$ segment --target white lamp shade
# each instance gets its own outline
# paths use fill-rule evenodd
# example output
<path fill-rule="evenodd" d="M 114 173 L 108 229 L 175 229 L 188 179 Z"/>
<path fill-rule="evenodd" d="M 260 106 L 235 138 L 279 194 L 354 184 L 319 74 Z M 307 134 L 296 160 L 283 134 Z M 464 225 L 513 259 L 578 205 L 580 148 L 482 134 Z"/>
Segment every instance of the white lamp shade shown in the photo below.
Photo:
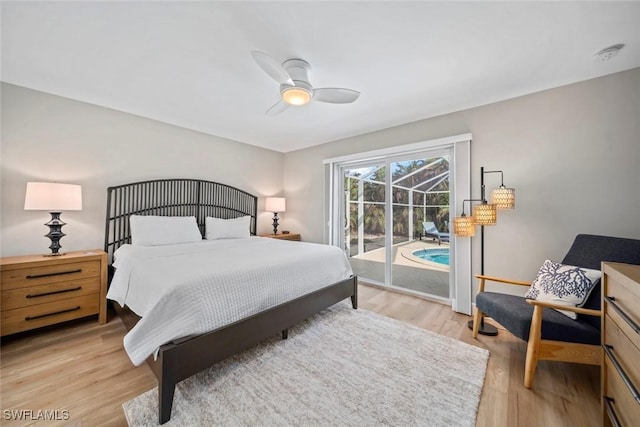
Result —
<path fill-rule="evenodd" d="M 40 210 L 52 212 L 58 212 L 74 210 L 82 210 L 82 197 L 80 185 L 42 182 L 28 182 L 26 190 L 24 210 Z"/>
<path fill-rule="evenodd" d="M 265 210 L 269 212 L 285 212 L 286 210 L 285 198 L 277 197 L 267 197 L 265 204 Z"/>

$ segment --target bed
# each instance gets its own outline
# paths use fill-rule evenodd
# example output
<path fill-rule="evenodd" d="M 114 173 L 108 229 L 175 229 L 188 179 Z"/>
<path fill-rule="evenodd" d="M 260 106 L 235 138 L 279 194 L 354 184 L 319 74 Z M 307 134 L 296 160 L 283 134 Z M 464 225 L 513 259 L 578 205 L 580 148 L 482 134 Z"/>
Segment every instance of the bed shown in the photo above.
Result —
<path fill-rule="evenodd" d="M 169 262 L 161 262 L 162 257 L 175 256 L 188 258 L 191 263 L 212 251 L 217 251 L 220 265 L 228 265 L 233 253 L 241 253 L 247 244 L 253 254 L 275 253 L 283 245 L 307 245 L 290 250 L 292 263 L 305 262 L 301 254 L 315 246 L 324 246 L 256 237 L 257 197 L 236 188 L 224 184 L 194 179 L 165 179 L 132 183 L 108 188 L 104 247 L 109 259 L 110 282 L 114 279 L 113 254 L 132 252 L 151 264 L 147 270 L 152 271 L 160 265 L 176 266 Z M 170 420 L 175 384 L 277 333 L 286 339 L 291 326 L 340 301 L 350 297 L 353 308 L 357 308 L 357 277 L 340 272 L 337 280 L 329 275 L 319 279 L 314 275 L 315 284 L 303 286 L 292 294 L 272 298 L 266 308 L 256 308 L 227 323 L 209 323 L 210 331 L 193 333 L 178 332 L 176 338 L 162 333 L 170 328 L 159 324 L 156 343 L 151 342 L 141 351 L 133 351 L 132 361 L 139 362 L 153 347 L 158 347 L 145 359 L 158 379 L 159 394 L 158 409 L 160 425 Z M 239 241 L 195 242 L 188 245 L 163 248 L 137 248 L 131 245 L 131 216 L 194 217 L 201 236 L 206 236 L 207 217 L 228 220 L 247 218 L 249 222 L 249 238 Z M 143 323 L 147 320 L 164 318 L 134 303 L 133 292 L 129 295 L 131 304 L 142 317 L 126 306 L 127 291 L 123 291 L 117 300 L 126 305 L 113 304 L 130 334 L 154 326 L 156 321 Z M 281 280 L 285 277 L 298 277 L 278 275 L 289 267 L 277 263 L 282 256 L 264 261 L 273 268 L 263 275 L 266 289 L 269 280 Z M 260 271 L 246 272 L 257 265 L 242 260 L 240 269 L 245 273 L 230 290 L 260 275 Z M 141 276 L 141 280 L 161 282 L 166 274 Z M 229 298 L 234 300 L 233 307 L 247 305 L 247 298 Z M 129 277 L 126 264 L 121 263 L 117 272 Z M 116 276 L 113 293 L 121 280 Z M 303 270 L 312 268 L 292 264 L 292 269 L 296 266 Z M 157 333 L 139 332 L 140 337 Z M 185 256 L 186 251 L 193 251 L 197 254 Z M 300 279 L 300 285 L 313 279 Z M 174 295 L 166 294 L 163 298 L 172 299 Z M 328 264 L 330 271 L 334 264 Z"/>

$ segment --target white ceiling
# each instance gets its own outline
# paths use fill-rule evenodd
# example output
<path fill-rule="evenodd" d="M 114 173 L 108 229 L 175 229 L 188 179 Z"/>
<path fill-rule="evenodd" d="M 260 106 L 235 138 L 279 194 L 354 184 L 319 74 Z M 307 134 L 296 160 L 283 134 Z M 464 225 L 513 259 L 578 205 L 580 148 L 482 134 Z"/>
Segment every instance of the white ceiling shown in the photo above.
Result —
<path fill-rule="evenodd" d="M 625 70 L 640 66 L 640 2 L 345 2 L 18 2 L 2 1 L 2 81 L 115 109 L 238 141 L 285 152 L 372 131 Z M 292 107 L 276 117 L 265 116 L 264 112 L 279 99 L 278 85 L 257 66 L 249 52 L 253 50 L 265 51 L 279 61 L 299 57 L 311 63 L 311 83 L 316 87 L 345 87 L 361 91 L 361 97 L 353 104 L 337 105 L 315 102 L 302 107 Z M 627 44 L 619 55 L 607 62 L 593 61 L 593 53 L 618 42 Z"/>

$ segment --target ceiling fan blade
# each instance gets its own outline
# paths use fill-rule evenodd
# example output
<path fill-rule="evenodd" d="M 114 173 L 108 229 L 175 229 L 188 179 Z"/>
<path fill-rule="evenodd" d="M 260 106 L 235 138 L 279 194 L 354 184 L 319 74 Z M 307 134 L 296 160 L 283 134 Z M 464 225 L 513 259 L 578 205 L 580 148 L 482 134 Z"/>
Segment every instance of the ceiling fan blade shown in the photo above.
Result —
<path fill-rule="evenodd" d="M 265 114 L 269 116 L 273 116 L 281 113 L 286 110 L 289 106 L 289 104 L 288 104 L 282 100 L 280 100 L 266 111 Z"/>
<path fill-rule="evenodd" d="M 256 62 L 260 67 L 266 73 L 280 84 L 285 84 L 294 85 L 293 81 L 289 75 L 284 69 L 274 58 L 267 54 L 263 52 L 259 51 L 251 51 L 251 54 Z"/>
<path fill-rule="evenodd" d="M 349 103 L 354 102 L 359 97 L 360 93 L 359 91 L 349 89 L 341 88 L 320 88 L 318 89 L 314 89 L 314 94 L 313 99 L 317 101 L 331 103 L 338 103 L 336 104 Z"/>

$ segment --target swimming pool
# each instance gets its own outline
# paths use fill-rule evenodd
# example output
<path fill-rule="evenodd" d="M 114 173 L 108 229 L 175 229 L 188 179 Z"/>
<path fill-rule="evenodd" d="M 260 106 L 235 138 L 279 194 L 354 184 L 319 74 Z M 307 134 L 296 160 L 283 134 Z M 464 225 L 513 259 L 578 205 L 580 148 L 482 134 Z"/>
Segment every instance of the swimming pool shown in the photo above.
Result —
<path fill-rule="evenodd" d="M 412 252 L 412 255 L 425 260 L 445 265 L 449 265 L 449 249 L 439 248 L 433 249 L 422 249 Z"/>

